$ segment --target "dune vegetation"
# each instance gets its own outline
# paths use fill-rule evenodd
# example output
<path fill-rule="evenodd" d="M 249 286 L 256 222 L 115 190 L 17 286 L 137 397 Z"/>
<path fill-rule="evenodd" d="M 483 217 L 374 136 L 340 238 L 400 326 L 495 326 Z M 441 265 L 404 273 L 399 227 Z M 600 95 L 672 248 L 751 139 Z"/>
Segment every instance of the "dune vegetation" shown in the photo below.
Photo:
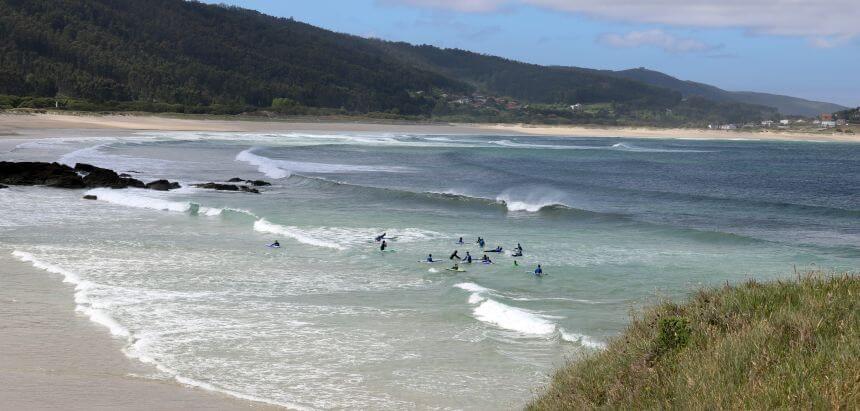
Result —
<path fill-rule="evenodd" d="M 627 330 L 608 345 L 607 349 L 586 356 L 557 371 L 547 389 L 528 406 L 529 410 L 565 409 L 856 409 L 860 403 L 860 278 L 855 274 L 839 275 L 811 272 L 790 281 L 758 282 L 751 279 L 740 285 L 698 291 L 682 304 L 663 302 L 633 319 Z"/>

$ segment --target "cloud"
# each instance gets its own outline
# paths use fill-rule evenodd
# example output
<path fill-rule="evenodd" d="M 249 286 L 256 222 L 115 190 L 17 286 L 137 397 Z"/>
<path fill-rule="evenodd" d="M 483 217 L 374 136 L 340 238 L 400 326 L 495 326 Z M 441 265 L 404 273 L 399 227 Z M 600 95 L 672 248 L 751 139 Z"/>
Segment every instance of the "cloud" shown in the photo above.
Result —
<path fill-rule="evenodd" d="M 622 48 L 633 48 L 645 46 L 651 46 L 660 48 L 668 52 L 679 53 L 700 52 L 713 50 L 719 47 L 707 44 L 698 40 L 690 38 L 680 38 L 658 29 L 643 31 L 634 31 L 624 34 L 610 33 L 604 34 L 598 37 L 598 43 L 611 47 Z"/>
<path fill-rule="evenodd" d="M 724 28 L 742 28 L 760 34 L 804 37 L 828 42 L 835 38 L 852 38 L 860 34 L 860 1 L 856 0 L 654 0 L 650 1 L 636 0 L 533 0 L 379 0 L 385 3 L 447 9 L 462 12 L 493 12 L 517 5 L 530 5 L 547 9 L 621 21 L 691 27 Z"/>

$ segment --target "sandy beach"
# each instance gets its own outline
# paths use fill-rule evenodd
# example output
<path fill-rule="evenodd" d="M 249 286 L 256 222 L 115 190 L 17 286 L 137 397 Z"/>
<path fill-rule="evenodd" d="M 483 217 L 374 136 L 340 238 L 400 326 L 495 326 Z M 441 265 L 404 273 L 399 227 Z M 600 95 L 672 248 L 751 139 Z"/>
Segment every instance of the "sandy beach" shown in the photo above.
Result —
<path fill-rule="evenodd" d="M 226 395 L 182 385 L 173 380 L 160 377 L 154 368 L 128 358 L 122 354 L 123 341 L 112 339 L 107 329 L 89 321 L 85 316 L 76 313 L 73 298 L 74 286 L 62 282 L 62 276 L 36 269 L 11 257 L 10 249 L 3 247 L 0 251 L 0 275 L 3 285 L 0 289 L 0 348 L 0 403 L 4 409 L 29 410 L 89 410 L 100 409 L 123 410 L 208 410 L 275 409 L 265 404 L 235 399 Z"/>
<path fill-rule="evenodd" d="M 461 134 L 485 133 L 566 137 L 653 138 L 666 138 L 716 140 L 824 141 L 831 142 L 860 142 L 860 135 L 837 133 L 813 133 L 770 131 L 729 131 L 694 129 L 672 129 L 586 126 L 537 126 L 517 124 L 434 124 L 412 123 L 373 123 L 365 121 L 326 121 L 314 122 L 303 119 L 296 121 L 285 121 L 241 119 L 181 118 L 151 115 L 27 114 L 0 114 L 0 137 L 12 138 L 49 137 L 56 134 L 56 130 L 90 130 L 94 132 L 117 130 L 209 131 L 216 132 L 319 132 L 332 131 Z"/>

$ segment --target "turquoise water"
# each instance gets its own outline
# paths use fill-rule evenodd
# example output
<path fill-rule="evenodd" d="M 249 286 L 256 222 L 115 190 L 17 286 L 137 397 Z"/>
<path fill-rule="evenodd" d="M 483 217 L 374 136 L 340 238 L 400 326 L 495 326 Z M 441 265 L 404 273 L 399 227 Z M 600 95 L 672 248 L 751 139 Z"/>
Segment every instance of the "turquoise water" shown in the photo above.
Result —
<path fill-rule="evenodd" d="M 137 190 L 57 190 L 22 186 L 0 191 L 0 245 L 15 256 L 76 284 L 77 309 L 128 343 L 125 354 L 159 366 L 157 377 L 296 408 L 403 409 L 491 409 L 520 407 L 546 382 L 553 368 L 586 351 L 598 349 L 625 326 L 630 310 L 661 296 L 680 297 L 699 286 L 755 278 L 791 277 L 794 267 L 856 270 L 860 261 L 860 146 L 848 144 L 612 139 L 570 139 L 476 135 L 145 133 L 122 137 L 71 137 L 21 144 L 0 159 L 81 162 L 137 173 L 137 178 L 179 180 L 186 188 L 166 193 Z M 448 272 L 450 252 L 484 254 L 473 241 L 479 236 L 506 249 L 493 265 L 469 264 L 462 273 Z M 188 183 L 226 180 L 234 176 L 272 181 L 261 196 L 187 188 Z M 372 238 L 384 231 L 395 238 L 384 254 Z M 509 252 L 519 241 L 525 250 L 516 267 Z M 548 275 L 539 279 L 529 273 L 539 263 Z M 428 252 L 444 262 L 422 264 Z M 99 202 L 80 199 L 85 192 L 99 196 Z M 284 246 L 278 250 L 264 246 L 275 239 Z M 462 235 L 467 245 L 454 244 Z"/>

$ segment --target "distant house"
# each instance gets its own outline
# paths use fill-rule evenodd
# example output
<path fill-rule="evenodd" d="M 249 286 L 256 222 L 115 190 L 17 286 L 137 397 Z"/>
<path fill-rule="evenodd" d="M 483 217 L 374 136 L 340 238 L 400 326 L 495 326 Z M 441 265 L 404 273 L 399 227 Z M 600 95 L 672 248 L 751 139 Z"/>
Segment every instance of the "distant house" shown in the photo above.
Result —
<path fill-rule="evenodd" d="M 582 110 L 582 104 L 578 103 L 577 103 L 573 105 L 570 105 L 570 109 L 575 112 L 583 111 Z"/>
<path fill-rule="evenodd" d="M 833 120 L 833 118 L 832 114 L 828 113 L 823 113 L 819 115 L 821 122 L 825 121 L 829 121 Z"/>
<path fill-rule="evenodd" d="M 823 120 L 825 121 L 821 121 L 821 126 L 825 128 L 831 128 L 836 127 L 837 124 L 836 121 L 830 120 Z"/>
<path fill-rule="evenodd" d="M 765 121 L 761 121 L 761 125 L 765 127 L 769 127 L 773 126 L 774 122 L 771 120 L 763 120 Z"/>
<path fill-rule="evenodd" d="M 797 124 L 802 124 L 806 123 L 806 120 L 802 119 L 798 119 L 794 122 Z"/>
<path fill-rule="evenodd" d="M 721 125 L 720 128 L 722 130 L 736 130 L 737 128 L 738 127 L 734 124 L 724 124 L 726 125 Z"/>
<path fill-rule="evenodd" d="M 790 120 L 788 119 L 782 119 L 779 121 L 781 125 L 788 125 L 790 122 Z"/>
<path fill-rule="evenodd" d="M 821 123 L 821 120 L 819 119 L 815 119 L 813 122 L 813 124 L 818 125 L 822 124 Z"/>
<path fill-rule="evenodd" d="M 838 119 L 835 121 L 835 125 L 838 126 L 843 126 L 847 124 L 847 121 L 844 119 Z"/>

